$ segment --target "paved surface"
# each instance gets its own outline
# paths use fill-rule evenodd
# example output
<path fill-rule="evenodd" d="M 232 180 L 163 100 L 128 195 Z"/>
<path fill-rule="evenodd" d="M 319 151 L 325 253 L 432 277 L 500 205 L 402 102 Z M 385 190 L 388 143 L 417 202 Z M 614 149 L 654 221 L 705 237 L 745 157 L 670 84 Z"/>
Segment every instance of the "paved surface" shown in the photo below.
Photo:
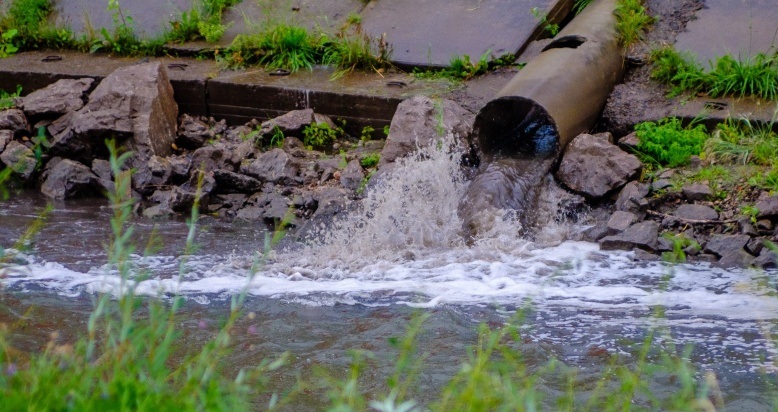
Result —
<path fill-rule="evenodd" d="M 474 61 L 489 50 L 495 56 L 523 51 L 528 43 L 544 34 L 539 21 L 530 11 L 536 7 L 552 21 L 559 21 L 571 8 L 574 0 L 374 0 L 366 5 L 362 0 L 245 0 L 224 12 L 223 21 L 228 27 L 219 45 L 226 46 L 239 34 L 255 32 L 270 24 L 280 22 L 304 26 L 333 33 L 341 27 L 350 13 L 362 14 L 364 30 L 376 39 L 385 33 L 393 49 L 393 61 L 404 66 L 446 66 L 454 55 L 469 55 Z M 170 22 L 180 18 L 181 13 L 193 7 L 191 0 L 120 0 L 124 18 L 131 18 L 133 27 L 142 38 L 156 37 L 170 27 Z M 56 22 L 67 25 L 79 35 L 92 29 L 99 35 L 100 27 L 113 28 L 114 12 L 107 10 L 107 0 L 55 0 L 57 12 L 54 18 Z M 182 45 L 181 49 L 201 49 L 213 46 L 203 43 Z"/>
<path fill-rule="evenodd" d="M 778 0 L 706 0 L 705 7 L 697 13 L 697 18 L 688 24 L 685 32 L 678 35 L 676 41 L 676 49 L 692 52 L 700 62 L 705 64 L 719 56 L 730 54 L 744 60 L 760 52 L 770 54 L 778 52 Z"/>

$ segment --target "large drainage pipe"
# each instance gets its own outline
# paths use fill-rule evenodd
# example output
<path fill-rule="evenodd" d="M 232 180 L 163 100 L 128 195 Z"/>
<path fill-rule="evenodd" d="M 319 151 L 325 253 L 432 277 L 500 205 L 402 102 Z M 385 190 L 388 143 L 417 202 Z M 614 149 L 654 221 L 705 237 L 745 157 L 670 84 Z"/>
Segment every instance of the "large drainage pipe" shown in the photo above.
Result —
<path fill-rule="evenodd" d="M 479 111 L 474 124 L 474 133 L 482 154 L 481 165 L 459 205 L 459 214 L 463 221 L 465 234 L 470 237 L 494 228 L 496 219 L 508 213 L 516 215 L 526 230 L 535 224 L 532 220 L 543 181 L 566 145 L 577 135 L 590 130 L 596 122 L 613 88 L 623 78 L 623 54 L 616 28 L 615 8 L 617 0 L 594 0 L 586 9 L 573 19 L 543 51 L 538 57 L 532 60 L 488 103 Z"/>
<path fill-rule="evenodd" d="M 497 93 L 496 98 L 485 105 L 477 115 L 474 125 L 474 131 L 482 152 L 488 157 L 495 155 L 509 156 L 530 154 L 534 155 L 555 154 L 577 135 L 592 128 L 599 116 L 613 87 L 623 78 L 623 56 L 616 28 L 616 19 L 614 15 L 617 0 L 595 0 L 568 24 L 537 58 L 532 60 L 504 87 Z"/>

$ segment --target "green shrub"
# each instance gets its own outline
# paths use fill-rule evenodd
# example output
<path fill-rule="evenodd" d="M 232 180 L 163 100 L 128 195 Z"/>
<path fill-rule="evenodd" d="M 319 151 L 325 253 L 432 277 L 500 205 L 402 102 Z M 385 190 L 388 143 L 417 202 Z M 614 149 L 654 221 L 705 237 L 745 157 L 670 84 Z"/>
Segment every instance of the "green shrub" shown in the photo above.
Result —
<path fill-rule="evenodd" d="M 320 149 L 324 149 L 330 147 L 335 142 L 337 138 L 343 135 L 343 130 L 337 127 L 333 128 L 326 123 L 314 123 L 304 128 L 303 133 L 303 142 L 306 147 Z"/>
<path fill-rule="evenodd" d="M 270 29 L 261 35 L 259 47 L 264 53 L 259 62 L 264 64 L 271 69 L 281 68 L 295 72 L 304 68 L 310 70 L 316 62 L 320 53 L 319 48 L 321 38 L 310 34 L 306 28 L 282 24 Z"/>
<path fill-rule="evenodd" d="M 14 37 L 17 35 L 18 31 L 17 29 L 10 29 L 0 34 L 0 58 L 10 57 L 18 51 L 18 47 L 15 46 L 13 42 Z"/>
<path fill-rule="evenodd" d="M 644 162 L 664 166 L 675 167 L 688 164 L 691 155 L 698 155 L 702 152 L 703 146 L 708 137 L 704 125 L 683 128 L 679 118 L 668 118 L 655 122 L 644 122 L 635 127 L 639 141 L 637 151 Z"/>
<path fill-rule="evenodd" d="M 16 106 L 15 99 L 21 95 L 22 87 L 18 84 L 15 93 L 9 93 L 2 89 L 0 89 L 0 110 L 5 109 L 12 108 Z"/>
<path fill-rule="evenodd" d="M 360 164 L 365 168 L 371 168 L 376 166 L 380 160 L 380 154 L 376 153 L 366 155 L 360 159 Z"/>

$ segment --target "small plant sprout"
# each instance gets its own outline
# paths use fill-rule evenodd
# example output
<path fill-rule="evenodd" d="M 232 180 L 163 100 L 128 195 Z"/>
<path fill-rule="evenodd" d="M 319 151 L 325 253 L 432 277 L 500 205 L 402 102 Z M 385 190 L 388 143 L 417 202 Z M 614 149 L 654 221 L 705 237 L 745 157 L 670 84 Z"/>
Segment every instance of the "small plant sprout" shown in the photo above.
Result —
<path fill-rule="evenodd" d="M 362 167 L 366 168 L 366 169 L 374 167 L 379 163 L 380 159 L 380 154 L 376 153 L 373 153 L 366 155 L 360 159 L 360 163 Z"/>
<path fill-rule="evenodd" d="M 557 35 L 560 30 L 559 24 L 554 23 L 550 23 L 548 19 L 548 13 L 542 10 L 537 7 L 532 7 L 530 11 L 534 18 L 536 19 L 546 32 L 547 32 L 553 37 Z"/>
<path fill-rule="evenodd" d="M 315 123 L 307 126 L 303 129 L 303 142 L 306 147 L 321 149 L 329 147 L 344 133 L 342 129 L 338 127 L 332 128 L 328 123 Z"/>

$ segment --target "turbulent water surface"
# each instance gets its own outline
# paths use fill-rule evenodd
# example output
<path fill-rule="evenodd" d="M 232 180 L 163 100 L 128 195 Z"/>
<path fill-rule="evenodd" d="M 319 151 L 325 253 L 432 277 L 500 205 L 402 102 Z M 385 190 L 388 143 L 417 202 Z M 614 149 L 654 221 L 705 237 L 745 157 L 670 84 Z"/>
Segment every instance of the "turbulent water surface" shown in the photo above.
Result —
<path fill-rule="evenodd" d="M 693 344 L 693 360 L 702 370 L 713 369 L 731 391 L 730 404 L 751 409 L 768 408 L 770 395 L 752 384 L 775 372 L 777 350 L 773 339 L 778 319 L 775 274 L 744 270 L 723 270 L 704 264 L 671 266 L 658 262 L 636 262 L 630 252 L 601 252 L 595 244 L 565 240 L 581 227 L 551 220 L 533 242 L 516 237 L 521 227 L 507 214 L 497 214 L 489 231 L 480 233 L 470 244 L 464 241 L 457 207 L 468 186 L 453 156 L 433 150 L 419 159 L 406 162 L 370 192 L 360 208 L 341 220 L 320 228 L 261 259 L 266 230 L 260 226 L 222 222 L 206 217 L 199 222 L 198 251 L 190 256 L 181 256 L 187 229 L 181 222 L 135 222 L 139 247 L 133 263 L 146 275 L 137 288 L 142 294 L 186 295 L 192 313 L 215 311 L 235 294 L 247 289 L 254 309 L 267 316 L 263 332 L 274 338 L 252 338 L 274 347 L 288 347 L 300 352 L 301 359 L 343 358 L 343 351 L 353 346 L 375 348 L 374 342 L 401 332 L 410 307 L 435 312 L 430 328 L 443 340 L 428 360 L 443 370 L 455 371 L 464 345 L 473 343 L 473 325 L 482 321 L 499 322 L 521 307 L 529 307 L 528 332 L 531 341 L 551 347 L 542 356 L 556 355 L 568 362 L 585 365 L 594 353 L 627 353 L 625 341 L 640 341 L 649 329 L 660 327 L 666 331 L 665 339 L 680 345 Z M 118 293 L 119 277 L 105 262 L 104 243 L 108 240 L 110 209 L 103 200 L 58 202 L 31 250 L 0 270 L 7 293 L 21 300 L 57 294 L 63 303 L 99 292 Z M 0 234 L 4 247 L 10 247 L 45 205 L 45 200 L 33 195 L 19 195 L 0 206 Z M 144 257 L 142 241 L 153 231 L 161 237 L 162 249 Z M 654 316 L 656 306 L 667 308 L 662 317 Z"/>

